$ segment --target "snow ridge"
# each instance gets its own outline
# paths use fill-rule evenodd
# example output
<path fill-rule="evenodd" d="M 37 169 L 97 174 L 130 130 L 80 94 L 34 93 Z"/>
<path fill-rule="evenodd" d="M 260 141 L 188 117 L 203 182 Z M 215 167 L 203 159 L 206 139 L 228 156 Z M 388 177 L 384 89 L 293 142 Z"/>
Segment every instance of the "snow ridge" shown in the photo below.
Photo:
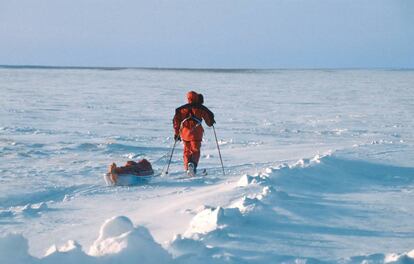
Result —
<path fill-rule="evenodd" d="M 318 207 L 327 202 L 324 197 L 318 197 L 314 194 L 320 192 L 320 186 L 307 184 L 306 188 L 296 183 L 292 189 L 291 181 L 307 181 L 309 177 L 314 181 L 324 181 L 323 186 L 335 186 L 329 184 L 331 180 L 337 182 L 343 174 L 346 180 L 352 175 L 351 180 L 358 180 L 358 186 L 349 186 L 349 182 L 344 182 L 346 188 L 341 185 L 328 191 L 341 194 L 357 188 L 367 188 L 359 185 L 377 185 L 388 179 L 396 183 L 407 183 L 413 170 L 399 168 L 400 177 L 389 179 L 390 171 L 397 170 L 394 167 L 340 159 L 333 155 L 329 154 L 308 159 L 302 159 L 294 163 L 265 168 L 259 173 L 252 175 L 244 174 L 235 182 L 231 190 L 242 194 L 228 205 L 212 206 L 205 205 L 194 215 L 185 233 L 177 235 L 164 247 L 157 243 L 147 228 L 140 226 L 135 226 L 127 216 L 116 216 L 104 221 L 97 238 L 86 252 L 77 241 L 70 240 L 59 246 L 53 244 L 42 258 L 33 257 L 28 252 L 28 241 L 20 234 L 8 234 L 0 239 L 0 263 L 11 263 L 87 263 L 173 263 L 177 264 L 192 263 L 347 263 L 414 263 L 414 250 L 399 254 L 394 253 L 386 254 L 382 253 L 351 257 L 344 259 L 331 259 L 324 257 L 320 259 L 306 257 L 306 252 L 294 252 L 290 255 L 279 254 L 277 250 L 283 246 L 284 240 L 293 240 L 289 233 L 314 233 L 322 239 L 334 232 L 364 237 L 375 235 L 375 231 L 318 226 L 317 223 L 334 215 L 315 214 L 315 212 L 326 212 L 331 210 L 318 211 Z M 49 208 L 44 204 L 36 204 L 1 212 L 6 218 L 8 214 L 18 214 L 34 216 Z M 381 180 L 371 177 L 373 170 Z M 355 176 L 355 166 L 361 171 Z M 255 248 L 259 243 L 264 246 Z M 311 192 L 312 196 L 307 196 L 307 192 Z M 401 177 L 405 173 L 407 177 Z M 327 174 L 330 178 L 326 179 Z"/>

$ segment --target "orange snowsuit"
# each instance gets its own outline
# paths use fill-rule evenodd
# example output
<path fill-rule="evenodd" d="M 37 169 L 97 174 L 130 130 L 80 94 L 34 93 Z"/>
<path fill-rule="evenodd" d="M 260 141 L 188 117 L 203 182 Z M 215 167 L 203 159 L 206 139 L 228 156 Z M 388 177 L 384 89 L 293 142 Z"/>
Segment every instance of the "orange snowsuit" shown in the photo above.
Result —
<path fill-rule="evenodd" d="M 188 162 L 192 162 L 196 168 L 199 161 L 201 144 L 204 130 L 202 126 L 202 119 L 210 127 L 215 123 L 214 118 L 214 114 L 206 107 L 202 105 L 203 101 L 202 96 L 193 91 L 187 93 L 188 104 L 183 105 L 176 109 L 173 121 L 174 130 L 176 136 L 179 135 L 183 141 L 184 147 L 184 166 L 187 171 Z"/>

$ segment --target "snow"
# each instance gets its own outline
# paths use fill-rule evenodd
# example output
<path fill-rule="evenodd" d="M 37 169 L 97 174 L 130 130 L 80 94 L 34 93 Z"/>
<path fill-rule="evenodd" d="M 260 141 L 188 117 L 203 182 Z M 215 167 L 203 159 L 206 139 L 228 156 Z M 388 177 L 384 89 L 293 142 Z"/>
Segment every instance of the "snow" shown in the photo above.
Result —
<path fill-rule="evenodd" d="M 33 263 L 35 260 L 35 258 L 29 255 L 28 250 L 29 246 L 26 238 L 25 238 L 20 234 L 15 234 L 9 233 L 0 239 L 0 259 L 1 263 L 17 263 L 15 264 Z"/>
<path fill-rule="evenodd" d="M 106 221 L 102 226 L 99 233 L 99 236 L 90 247 L 89 254 L 92 256 L 112 258 L 116 261 L 124 262 L 147 263 L 168 263 L 171 259 L 171 258 L 167 251 L 157 244 L 148 230 L 144 227 L 134 227 L 130 219 L 124 216 L 116 216 Z"/>
<path fill-rule="evenodd" d="M 38 216 L 43 212 L 48 210 L 48 205 L 44 202 L 40 202 L 42 203 L 34 204 L 27 204 L 23 206 L 19 206 L 11 207 L 8 209 L 4 210 L 0 210 L 0 217 L 19 217 L 17 216 L 24 217 L 34 217 Z"/>
<path fill-rule="evenodd" d="M 127 263 L 170 263 L 172 259 L 169 253 L 153 240 L 153 238 L 149 231 L 144 227 L 134 227 L 130 219 L 124 216 L 117 216 L 109 219 L 102 225 L 98 237 L 91 246 L 88 253 L 84 252 L 80 244 L 75 241 L 70 240 L 60 247 L 54 245 L 49 248 L 43 258 L 37 259 L 28 255 L 28 244 L 26 239 L 20 235 L 8 235 L 0 240 L 0 262 L 3 263 L 103 263 L 112 263 L 116 262 Z"/>
<path fill-rule="evenodd" d="M 414 191 L 414 139 L 412 114 L 414 71 L 254 71 L 250 72 L 134 70 L 106 71 L 100 70 L 0 69 L 0 218 L 0 263 L 335 263 L 414 263 Z M 148 158 L 159 175 L 173 146 L 171 122 L 174 108 L 184 103 L 186 90 L 198 90 L 204 94 L 207 106 L 215 112 L 217 121 L 216 128 L 226 171 L 223 177 L 213 132 L 206 127 L 200 166 L 209 172 L 205 177 L 185 178 L 182 167 L 182 146 L 177 145 L 168 174 L 134 186 L 107 186 L 104 175 L 110 163 L 122 164 L 128 159 Z"/>
<path fill-rule="evenodd" d="M 150 181 L 152 176 L 141 176 L 137 177 L 136 175 L 130 174 L 123 174 L 119 176 L 118 176 L 116 184 L 118 186 L 130 186 L 142 184 L 146 184 Z M 103 176 L 105 182 L 108 186 L 112 186 L 114 185 L 109 178 L 109 176 L 106 172 Z"/>

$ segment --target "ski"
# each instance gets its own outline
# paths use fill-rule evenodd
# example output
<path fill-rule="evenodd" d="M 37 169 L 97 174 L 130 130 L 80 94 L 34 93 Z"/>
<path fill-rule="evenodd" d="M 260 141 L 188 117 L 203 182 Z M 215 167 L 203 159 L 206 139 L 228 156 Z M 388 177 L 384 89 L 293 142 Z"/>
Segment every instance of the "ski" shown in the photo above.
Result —
<path fill-rule="evenodd" d="M 207 170 L 205 169 L 200 170 L 200 173 L 193 174 L 195 175 L 193 176 L 189 176 L 186 171 L 185 173 L 187 173 L 183 176 L 177 177 L 173 179 L 181 180 L 185 179 L 188 180 L 195 179 L 199 179 L 204 177 L 208 175 Z"/>

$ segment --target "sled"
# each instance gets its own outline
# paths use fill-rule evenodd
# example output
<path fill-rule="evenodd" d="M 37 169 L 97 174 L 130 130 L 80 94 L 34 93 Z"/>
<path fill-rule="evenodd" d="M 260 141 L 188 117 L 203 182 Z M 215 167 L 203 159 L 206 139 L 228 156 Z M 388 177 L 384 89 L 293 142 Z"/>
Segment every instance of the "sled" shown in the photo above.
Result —
<path fill-rule="evenodd" d="M 118 176 L 114 182 L 112 178 L 109 173 L 107 173 L 103 176 L 105 181 L 108 186 L 128 186 L 141 185 L 149 183 L 150 181 L 154 176 L 154 174 L 142 176 L 140 176 L 132 174 L 118 174 Z"/>

